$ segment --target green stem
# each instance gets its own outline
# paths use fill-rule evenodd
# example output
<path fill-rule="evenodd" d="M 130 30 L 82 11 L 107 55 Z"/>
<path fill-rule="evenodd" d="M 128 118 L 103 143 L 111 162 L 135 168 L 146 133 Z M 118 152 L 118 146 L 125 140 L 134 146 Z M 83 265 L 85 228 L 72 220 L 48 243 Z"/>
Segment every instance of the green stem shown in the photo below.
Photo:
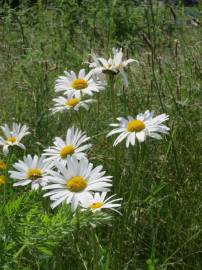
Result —
<path fill-rule="evenodd" d="M 131 173 L 132 175 L 132 180 L 130 193 L 128 203 L 128 209 L 127 216 L 131 210 L 132 205 L 132 201 L 135 196 L 135 191 L 136 193 L 137 188 L 140 188 L 140 184 L 142 184 L 138 182 L 138 186 L 137 183 L 135 180 L 137 177 L 139 167 L 140 161 L 139 163 L 140 157 L 140 146 L 139 142 L 137 142 L 136 149 L 133 148 L 135 147 L 131 147 L 131 151 L 133 163 L 130 169 L 132 169 Z"/>
<path fill-rule="evenodd" d="M 76 112 L 76 113 L 78 120 L 78 121 L 81 131 L 83 129 L 82 116 L 80 111 Z"/>
<path fill-rule="evenodd" d="M 77 208 L 76 213 L 76 219 L 77 221 L 76 226 L 77 224 L 76 233 L 76 239 L 78 242 L 78 238 L 80 227 L 80 222 L 79 211 Z"/>
<path fill-rule="evenodd" d="M 100 97 L 98 92 L 97 99 L 97 130 L 99 133 L 100 123 Z"/>
<path fill-rule="evenodd" d="M 18 251 L 14 256 L 14 259 L 17 259 L 25 249 L 25 248 L 28 246 L 24 244 Z"/>
<path fill-rule="evenodd" d="M 6 169 L 4 173 L 5 179 L 6 179 L 6 183 L 4 185 L 3 192 L 3 196 L 5 202 L 6 199 L 6 194 L 8 182 L 7 182 L 9 178 L 9 174 L 8 172 L 10 168 L 10 163 L 12 163 L 13 155 L 14 157 L 14 152 L 12 147 L 10 147 L 9 151 L 10 149 L 10 151 L 7 158 L 6 163 L 7 168 Z"/>
<path fill-rule="evenodd" d="M 110 84 L 111 100 L 111 108 L 113 116 L 113 120 L 115 121 L 116 117 L 115 100 L 115 75 L 110 75 Z"/>

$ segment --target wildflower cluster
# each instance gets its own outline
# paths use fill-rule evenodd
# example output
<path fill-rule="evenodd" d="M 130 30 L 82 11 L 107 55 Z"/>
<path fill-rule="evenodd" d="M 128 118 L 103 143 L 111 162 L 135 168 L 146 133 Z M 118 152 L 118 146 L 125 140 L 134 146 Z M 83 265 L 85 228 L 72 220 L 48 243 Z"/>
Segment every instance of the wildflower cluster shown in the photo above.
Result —
<path fill-rule="evenodd" d="M 9 171 L 10 177 L 15 180 L 14 186 L 20 186 L 31 185 L 32 190 L 40 188 L 47 193 L 42 196 L 51 198 L 51 207 L 54 208 L 61 204 L 70 204 L 73 212 L 79 207 L 83 210 L 89 209 L 93 212 L 106 208 L 119 212 L 116 208 L 121 207 L 120 198 L 116 199 L 114 195 L 107 196 L 112 186 L 112 176 L 108 176 L 104 170 L 102 164 L 96 167 L 88 160 L 88 151 L 93 146 L 89 143 L 90 139 L 85 132 L 71 125 L 67 130 L 65 138 L 55 137 L 53 141 L 53 145 L 43 151 L 41 156 L 36 155 L 32 156 L 29 154 L 14 164 L 13 165 L 14 170 Z M 64 71 L 64 76 L 60 76 L 56 81 L 55 88 L 55 92 L 64 94 L 53 99 L 54 105 L 50 110 L 53 114 L 71 110 L 77 113 L 82 107 L 88 110 L 90 105 L 96 100 L 88 97 L 105 90 L 107 83 L 107 74 L 114 76 L 120 74 L 126 87 L 128 87 L 128 81 L 125 70 L 127 65 L 137 61 L 133 59 L 123 60 L 123 54 L 122 49 L 113 49 L 113 56 L 107 60 L 103 58 L 92 55 L 93 62 L 88 64 L 91 69 L 88 73 L 82 68 L 77 75 L 74 71 Z M 117 118 L 118 122 L 109 125 L 115 128 L 107 134 L 107 138 L 115 134 L 119 134 L 112 145 L 116 146 L 124 140 L 126 140 L 126 147 L 133 146 L 138 142 L 143 142 L 149 137 L 160 139 L 162 138 L 160 134 L 168 134 L 169 128 L 162 123 L 168 120 L 168 115 L 162 114 L 154 117 L 154 113 L 147 110 L 135 117 L 131 116 Z M 27 126 L 14 123 L 11 129 L 6 125 L 1 127 L 4 137 L 0 137 L 0 144 L 3 148 L 4 155 L 8 155 L 10 147 L 17 146 L 25 150 L 25 146 L 20 142 L 24 137 L 30 133 Z M 0 163 L 0 169 L 6 169 L 5 165 L 2 160 Z M 4 184 L 5 180 L 3 176 L 0 177 L 0 184 Z"/>

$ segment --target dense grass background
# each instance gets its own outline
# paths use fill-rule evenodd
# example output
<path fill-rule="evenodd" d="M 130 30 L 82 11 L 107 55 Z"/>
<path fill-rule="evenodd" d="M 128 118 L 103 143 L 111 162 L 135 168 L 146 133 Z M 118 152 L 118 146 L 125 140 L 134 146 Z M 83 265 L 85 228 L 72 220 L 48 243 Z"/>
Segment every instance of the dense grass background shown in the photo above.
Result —
<path fill-rule="evenodd" d="M 94 105 L 88 112 L 82 110 L 82 127 L 92 138 L 93 146 L 89 158 L 95 164 L 103 164 L 108 174 L 113 176 L 113 191 L 123 198 L 122 216 L 113 213 L 93 215 L 81 214 L 78 227 L 78 218 L 73 217 L 68 207 L 60 207 L 52 212 L 49 206 L 49 201 L 41 198 L 42 192 L 29 192 L 29 188 L 12 188 L 13 179 L 8 179 L 7 186 L 0 186 L 0 268 L 8 270 L 32 270 L 36 269 L 75 270 L 85 269 L 100 270 L 135 270 L 202 269 L 202 217 L 201 213 L 202 203 L 200 170 L 201 160 L 201 132 L 202 34 L 201 24 L 194 26 L 191 19 L 196 16 L 200 22 L 202 18 L 200 7 L 192 8 L 161 6 L 153 3 L 147 6 L 136 6 L 132 0 L 118 1 L 90 0 L 78 1 L 74 0 L 60 1 L 55 0 L 45 5 L 41 0 L 36 5 L 29 5 L 25 2 L 13 10 L 8 5 L 1 6 L 0 43 L 0 89 L 1 103 L 0 124 L 11 123 L 15 120 L 29 125 L 32 135 L 26 138 L 27 153 L 41 153 L 44 148 L 52 144 L 54 136 L 64 136 L 67 128 L 72 124 L 80 126 L 75 114 L 67 113 L 51 116 L 48 110 L 52 105 L 55 79 L 62 74 L 64 69 L 77 71 L 86 66 L 91 51 L 106 57 L 110 54 L 112 47 L 122 47 L 126 55 L 139 61 L 139 66 L 132 64 L 128 70 L 129 88 L 125 89 L 120 79 L 116 79 L 116 116 L 134 115 L 147 109 L 155 110 L 157 114 L 165 112 L 171 116 L 168 124 L 171 129 L 170 135 L 160 141 L 149 139 L 143 144 L 126 149 L 124 144 L 118 145 L 116 152 L 112 146 L 113 139 L 106 139 L 105 135 L 110 130 L 109 125 L 113 120 L 110 103 L 109 88 L 99 94 L 99 103 Z M 5 159 L 9 167 L 25 154 L 19 150 Z"/>

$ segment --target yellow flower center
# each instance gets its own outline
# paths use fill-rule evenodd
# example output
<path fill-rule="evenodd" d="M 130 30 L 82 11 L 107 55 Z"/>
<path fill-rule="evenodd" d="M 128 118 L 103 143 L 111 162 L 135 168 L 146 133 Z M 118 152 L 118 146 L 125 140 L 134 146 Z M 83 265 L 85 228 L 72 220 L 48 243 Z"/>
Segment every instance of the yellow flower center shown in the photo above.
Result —
<path fill-rule="evenodd" d="M 36 168 L 32 169 L 30 169 L 27 173 L 27 178 L 33 180 L 33 181 L 37 179 L 42 177 L 42 171 L 40 169 Z"/>
<path fill-rule="evenodd" d="M 1 159 L 0 162 L 0 169 L 2 170 L 6 169 L 7 166 L 6 165 Z"/>
<path fill-rule="evenodd" d="M 82 79 L 78 79 L 80 78 L 76 79 L 73 81 L 72 80 L 71 87 L 77 90 L 81 90 L 87 88 L 88 84 L 86 80 Z"/>
<path fill-rule="evenodd" d="M 68 189 L 72 192 L 79 192 L 83 191 L 86 187 L 87 186 L 87 182 L 83 177 L 79 176 L 75 176 L 67 180 L 66 185 L 67 189 Z"/>
<path fill-rule="evenodd" d="M 115 68 L 118 69 L 122 68 L 122 63 L 121 63 L 117 65 L 116 64 Z"/>
<path fill-rule="evenodd" d="M 13 137 L 8 137 L 6 141 L 8 143 L 15 143 L 17 139 L 18 138 L 11 136 Z"/>
<path fill-rule="evenodd" d="M 105 204 L 102 202 L 95 202 L 93 203 L 88 207 L 92 209 L 97 209 L 103 206 Z"/>
<path fill-rule="evenodd" d="M 68 155 L 70 155 L 74 153 L 75 149 L 73 145 L 67 145 L 60 150 L 60 154 L 61 158 L 67 158 Z"/>
<path fill-rule="evenodd" d="M 144 122 L 143 122 L 139 120 L 131 120 L 133 121 L 129 121 L 127 125 L 127 131 L 130 132 L 139 132 L 145 128 L 145 126 Z"/>
<path fill-rule="evenodd" d="M 6 183 L 6 179 L 4 175 L 0 175 L 0 185 L 4 185 Z"/>
<path fill-rule="evenodd" d="M 68 99 L 70 100 L 66 101 L 65 105 L 73 107 L 77 105 L 80 101 L 80 99 L 76 98 L 71 98 L 73 99 Z"/>

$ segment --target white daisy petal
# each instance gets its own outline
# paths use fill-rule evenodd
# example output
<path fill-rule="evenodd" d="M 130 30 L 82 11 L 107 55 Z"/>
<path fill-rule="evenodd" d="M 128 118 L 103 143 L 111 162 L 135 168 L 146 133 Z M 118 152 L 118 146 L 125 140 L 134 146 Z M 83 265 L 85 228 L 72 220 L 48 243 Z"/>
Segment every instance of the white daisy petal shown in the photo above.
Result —
<path fill-rule="evenodd" d="M 16 124 L 18 123 L 13 123 L 12 125 L 12 129 L 9 128 L 7 124 L 6 124 L 3 126 L 1 126 L 1 129 L 3 133 L 5 138 L 1 137 L 0 138 L 0 145 L 3 146 L 3 151 L 4 155 L 8 155 L 9 151 L 9 147 L 16 146 L 21 147 L 19 148 L 25 149 L 25 147 L 21 142 L 21 141 L 26 135 L 31 134 L 28 132 L 28 128 L 26 125 Z"/>
<path fill-rule="evenodd" d="M 159 116 L 154 117 L 154 112 L 151 112 L 148 110 L 143 113 L 138 114 L 136 118 L 131 117 L 133 116 L 128 116 L 127 118 L 119 117 L 117 119 L 119 123 L 117 124 L 111 124 L 109 125 L 116 128 L 112 130 L 105 136 L 108 137 L 115 134 L 120 133 L 114 142 L 113 146 L 115 146 L 121 142 L 125 139 L 126 139 L 126 147 L 128 148 L 130 144 L 134 146 L 135 145 L 136 137 L 139 142 L 144 142 L 148 136 L 159 140 L 162 138 L 160 134 L 160 133 L 164 134 L 168 134 L 168 133 L 170 129 L 162 123 L 168 120 L 169 116 L 165 114 L 157 115 Z"/>
<path fill-rule="evenodd" d="M 145 139 L 145 133 L 143 130 L 142 132 L 138 132 L 137 131 L 136 136 L 138 140 L 138 141 L 143 142 Z"/>
<path fill-rule="evenodd" d="M 133 62 L 137 62 L 136 63 L 139 61 L 132 59 L 128 59 L 123 61 L 123 53 L 121 48 L 119 49 L 114 48 L 112 49 L 113 55 L 113 57 L 110 57 L 108 60 L 102 57 L 98 57 L 94 54 L 90 55 L 92 56 L 93 63 L 92 61 L 89 65 L 90 68 L 92 68 L 91 72 L 99 75 L 101 71 L 102 72 L 105 74 L 107 73 L 117 75 L 115 74 L 120 74 L 126 87 L 128 87 L 128 82 L 126 74 L 124 70 L 125 67 L 129 64 Z"/>
<path fill-rule="evenodd" d="M 23 180 L 25 181 L 20 181 L 16 183 L 13 184 L 13 186 L 24 186 L 32 182 L 29 180 Z"/>
<path fill-rule="evenodd" d="M 56 80 L 55 91 L 57 92 L 64 91 L 68 96 L 68 93 L 72 94 L 72 92 L 76 99 L 77 98 L 81 97 L 81 95 L 93 95 L 94 92 L 99 92 L 104 89 L 104 84 L 98 79 L 94 78 L 92 71 L 85 75 L 85 70 L 83 69 L 79 71 L 78 78 L 76 75 L 72 70 L 71 73 L 65 72 L 64 72 L 66 76 L 58 76 L 60 77 Z M 57 102 L 63 101 L 60 97 L 60 101 L 59 98 L 54 100 Z M 58 105 L 60 108 L 59 104 Z"/>
<path fill-rule="evenodd" d="M 111 209 L 109 210 L 118 211 L 114 209 L 117 208 L 121 206 L 121 204 L 119 203 L 122 199 L 120 198 L 111 200 L 111 198 L 115 196 L 116 195 L 109 196 L 111 197 L 106 198 L 106 192 L 101 192 L 103 193 L 96 192 L 92 197 L 83 202 L 81 206 L 85 209 L 89 209 L 93 212 L 99 211 L 103 209 Z"/>
<path fill-rule="evenodd" d="M 66 200 L 67 196 L 68 195 L 65 195 L 56 200 L 51 204 L 51 208 L 53 208 L 53 209 Z"/>
<path fill-rule="evenodd" d="M 65 142 L 62 138 L 56 137 L 54 141 L 54 146 L 48 148 L 44 150 L 44 152 L 43 156 L 45 156 L 45 162 L 51 162 L 49 161 L 56 162 L 61 162 L 62 164 L 66 164 L 67 162 L 67 158 L 70 157 L 74 157 L 80 160 L 81 158 L 85 158 L 86 156 L 86 152 L 91 146 L 91 144 L 84 144 L 91 138 L 87 137 L 87 136 L 85 132 L 80 131 L 80 130 L 73 127 L 72 127 L 67 130 Z"/>
<path fill-rule="evenodd" d="M 53 112 L 51 113 L 54 114 L 60 112 L 61 112 L 72 110 L 77 111 L 82 107 L 88 110 L 89 108 L 89 104 L 95 102 L 95 100 L 91 99 L 85 99 L 82 97 L 81 99 L 80 95 L 78 98 L 75 94 L 75 92 L 70 91 L 66 92 L 66 97 L 61 96 L 53 99 L 54 103 L 54 106 L 49 110 Z"/>
<path fill-rule="evenodd" d="M 12 166 L 17 170 L 15 171 L 9 171 L 10 177 L 15 180 L 18 180 L 18 182 L 14 183 L 13 186 L 23 186 L 31 183 L 31 189 L 35 190 L 36 189 L 47 184 L 47 182 L 45 179 L 48 170 L 50 170 L 51 166 L 52 165 L 42 162 L 44 161 L 44 157 L 38 157 L 36 154 L 32 159 L 32 155 L 27 155 L 29 156 L 25 156 L 23 161 L 19 161 Z"/>
<path fill-rule="evenodd" d="M 60 204 L 64 201 L 71 204 L 72 211 L 75 211 L 80 204 L 83 204 L 90 199 L 92 199 L 92 192 L 101 191 L 108 191 L 111 186 L 111 176 L 104 176 L 105 172 L 102 170 L 102 166 L 97 166 L 94 170 L 91 163 L 87 159 L 83 159 L 79 161 L 74 157 L 69 157 L 65 166 L 58 162 L 55 163 L 57 171 L 53 173 L 51 169 L 46 177 L 49 184 L 42 189 L 45 190 L 51 190 L 43 196 L 49 196 L 52 201 L 51 207 L 54 208 Z M 62 180 L 60 181 L 54 178 L 53 174 L 57 174 L 55 175 Z M 69 175 L 64 182 L 64 175 Z"/>

